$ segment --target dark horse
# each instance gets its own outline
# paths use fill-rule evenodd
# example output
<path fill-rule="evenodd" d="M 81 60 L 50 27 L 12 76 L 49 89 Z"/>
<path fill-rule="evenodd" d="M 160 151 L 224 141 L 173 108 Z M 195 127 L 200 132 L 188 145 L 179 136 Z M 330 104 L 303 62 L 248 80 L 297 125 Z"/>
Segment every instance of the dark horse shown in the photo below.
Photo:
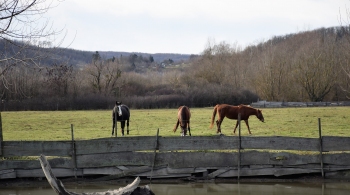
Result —
<path fill-rule="evenodd" d="M 116 103 L 113 109 L 112 116 L 113 122 L 112 133 L 112 137 L 114 134 L 114 130 L 118 121 L 121 123 L 121 130 L 122 136 L 124 136 L 124 132 L 125 122 L 127 126 L 127 134 L 129 134 L 129 127 L 130 111 L 128 107 L 120 102 L 116 101 Z M 116 133 L 117 135 L 117 132 Z"/>
<path fill-rule="evenodd" d="M 212 128 L 216 114 L 218 114 L 218 120 L 216 121 L 217 127 L 217 133 L 221 133 L 221 124 L 224 118 L 226 117 L 230 119 L 234 119 L 237 120 L 236 125 L 233 132 L 235 134 L 236 129 L 238 125 L 238 115 L 240 112 L 241 116 L 241 120 L 245 121 L 249 134 L 251 134 L 250 128 L 249 127 L 248 120 L 250 115 L 255 115 L 260 121 L 264 122 L 264 118 L 261 110 L 260 109 L 256 109 L 252 107 L 244 105 L 234 106 L 226 104 L 217 104 L 214 108 L 212 117 L 211 122 L 210 128 Z"/>
<path fill-rule="evenodd" d="M 180 106 L 178 109 L 178 115 L 177 113 L 178 118 L 177 122 L 173 130 L 175 133 L 177 129 L 180 124 L 181 130 L 181 136 L 186 136 L 187 134 L 187 130 L 189 131 L 189 135 L 191 136 L 190 127 L 190 120 L 191 114 L 189 108 L 186 106 Z"/>

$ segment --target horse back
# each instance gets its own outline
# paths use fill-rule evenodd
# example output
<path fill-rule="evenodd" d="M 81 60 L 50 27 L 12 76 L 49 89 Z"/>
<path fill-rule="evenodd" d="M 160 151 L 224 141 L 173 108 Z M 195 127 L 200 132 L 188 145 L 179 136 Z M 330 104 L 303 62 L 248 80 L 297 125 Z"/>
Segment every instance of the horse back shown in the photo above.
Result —
<path fill-rule="evenodd" d="M 178 113 L 178 118 L 180 121 L 181 122 L 189 122 L 191 115 L 189 108 L 186 106 L 181 106 L 180 108 L 179 106 Z"/>
<path fill-rule="evenodd" d="M 221 110 L 222 110 L 221 112 L 223 117 L 226 117 L 230 119 L 238 119 L 239 107 L 237 106 L 228 105 L 224 105 Z"/>

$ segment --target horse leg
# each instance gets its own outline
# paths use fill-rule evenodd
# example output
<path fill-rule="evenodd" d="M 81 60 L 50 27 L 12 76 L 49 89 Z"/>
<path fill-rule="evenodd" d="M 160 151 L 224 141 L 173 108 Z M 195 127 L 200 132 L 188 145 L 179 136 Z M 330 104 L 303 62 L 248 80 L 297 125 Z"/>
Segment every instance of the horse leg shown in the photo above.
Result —
<path fill-rule="evenodd" d="M 237 119 L 237 121 L 233 132 L 235 135 L 235 132 L 238 126 L 239 122 Z"/>
<path fill-rule="evenodd" d="M 186 132 L 187 134 L 186 130 L 186 126 L 181 126 L 181 136 L 186 136 Z"/>
<path fill-rule="evenodd" d="M 188 126 L 189 136 L 191 136 L 190 126 L 190 122 L 188 122 Z"/>
<path fill-rule="evenodd" d="M 121 121 L 121 131 L 123 137 L 124 135 L 125 121 Z"/>
<path fill-rule="evenodd" d="M 126 124 L 127 126 L 127 135 L 129 135 L 129 120 L 128 119 Z"/>
<path fill-rule="evenodd" d="M 248 129 L 249 134 L 251 134 L 250 128 L 248 122 L 248 120 L 244 120 Z"/>
<path fill-rule="evenodd" d="M 223 120 L 224 119 L 219 119 L 216 121 L 217 127 L 217 133 L 221 134 L 221 124 Z"/>
<path fill-rule="evenodd" d="M 115 120 L 113 119 L 112 132 L 112 137 L 114 134 L 115 124 Z"/>

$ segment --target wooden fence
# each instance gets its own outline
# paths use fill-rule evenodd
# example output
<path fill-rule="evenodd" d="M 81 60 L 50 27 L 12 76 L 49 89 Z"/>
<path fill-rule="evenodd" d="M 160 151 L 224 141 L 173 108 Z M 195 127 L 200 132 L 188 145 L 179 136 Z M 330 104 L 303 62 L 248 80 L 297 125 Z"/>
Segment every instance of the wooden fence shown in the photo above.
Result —
<path fill-rule="evenodd" d="M 256 102 L 250 103 L 252 104 L 250 105 L 256 108 L 273 108 L 292 107 L 320 107 L 339 106 L 350 106 L 350 102 L 348 101 L 327 102 L 275 102 L 263 101 L 260 101 Z"/>
<path fill-rule="evenodd" d="M 105 180 L 128 176 L 136 176 L 152 178 L 201 178 L 207 179 L 233 177 L 258 176 L 283 176 L 299 174 L 319 173 L 328 178 L 347 178 L 345 172 L 350 170 L 350 137 L 343 137 L 323 136 L 319 138 L 276 137 L 236 136 L 212 136 L 162 137 L 158 136 L 136 137 L 118 137 L 88 140 L 54 141 L 1 141 L 1 148 L 0 179 L 13 178 L 36 177 L 45 177 L 40 166 L 40 162 L 36 158 L 43 154 L 49 158 L 49 162 L 56 177 L 69 177 L 98 176 L 100 180 Z M 29 156 L 31 160 L 23 160 L 23 156 Z"/>

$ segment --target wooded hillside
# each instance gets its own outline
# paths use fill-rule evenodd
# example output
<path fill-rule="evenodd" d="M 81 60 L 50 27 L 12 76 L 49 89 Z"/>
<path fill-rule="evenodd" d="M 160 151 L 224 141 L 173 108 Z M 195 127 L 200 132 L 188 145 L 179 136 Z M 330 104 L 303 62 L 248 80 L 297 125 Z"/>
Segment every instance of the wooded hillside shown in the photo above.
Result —
<path fill-rule="evenodd" d="M 117 99 L 134 108 L 147 108 L 176 107 L 185 104 L 191 107 L 211 106 L 218 103 L 239 104 L 248 104 L 257 100 L 280 101 L 316 101 L 342 101 L 348 99 L 350 87 L 350 53 L 349 30 L 346 26 L 320 29 L 281 36 L 277 36 L 270 39 L 242 49 L 238 44 L 231 45 L 225 42 L 215 43 L 208 43 L 200 55 L 168 54 L 153 54 L 93 51 L 89 52 L 60 48 L 40 48 L 42 53 L 47 56 L 34 65 L 23 65 L 19 62 L 11 62 L 10 57 L 16 53 L 16 45 L 0 42 L 1 59 L 8 59 L 0 62 L 0 66 L 10 67 L 2 77 L 2 85 L 0 85 L 1 109 L 12 110 L 101 109 L 111 108 Z M 30 56 L 32 51 L 39 48 L 29 47 L 21 54 Z"/>

